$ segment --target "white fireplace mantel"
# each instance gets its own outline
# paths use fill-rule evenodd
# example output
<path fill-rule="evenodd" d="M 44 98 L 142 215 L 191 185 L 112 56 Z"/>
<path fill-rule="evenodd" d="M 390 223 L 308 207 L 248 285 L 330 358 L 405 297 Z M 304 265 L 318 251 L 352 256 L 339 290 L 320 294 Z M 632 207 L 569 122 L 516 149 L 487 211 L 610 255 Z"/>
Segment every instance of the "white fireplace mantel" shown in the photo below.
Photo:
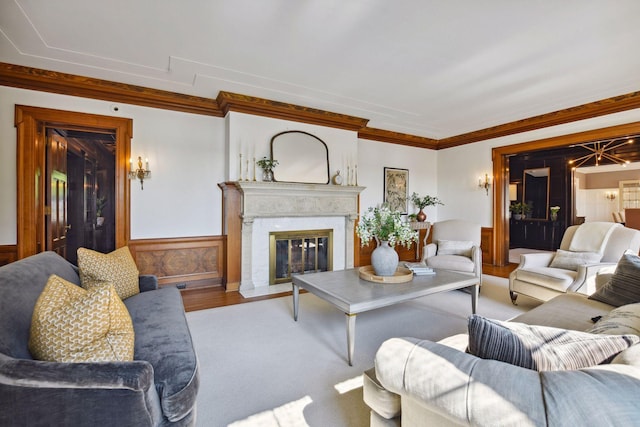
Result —
<path fill-rule="evenodd" d="M 240 289 L 254 289 L 254 265 L 257 260 L 252 260 L 253 248 L 256 244 L 254 237 L 253 223 L 258 218 L 310 218 L 309 227 L 313 228 L 312 218 L 344 217 L 344 262 L 345 268 L 352 268 L 354 264 L 354 227 L 358 214 L 358 196 L 366 187 L 273 182 L 251 181 L 238 181 L 234 183 L 241 194 L 242 241 L 241 280 Z M 263 254 L 266 259 L 269 254 Z"/>
<path fill-rule="evenodd" d="M 243 196 L 242 211 L 243 222 L 247 222 L 257 217 L 289 217 L 312 216 L 345 216 L 355 220 L 358 214 L 358 195 L 366 187 L 272 182 L 253 181 L 239 181 L 235 183 Z"/>

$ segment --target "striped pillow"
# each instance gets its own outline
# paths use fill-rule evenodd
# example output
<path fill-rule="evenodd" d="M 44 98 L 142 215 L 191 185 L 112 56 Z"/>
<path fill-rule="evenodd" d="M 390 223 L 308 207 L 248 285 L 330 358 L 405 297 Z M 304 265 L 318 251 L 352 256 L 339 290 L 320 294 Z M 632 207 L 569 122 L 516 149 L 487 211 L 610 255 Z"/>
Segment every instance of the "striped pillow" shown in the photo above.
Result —
<path fill-rule="evenodd" d="M 615 271 L 610 280 L 593 294 L 588 298 L 618 307 L 629 304 L 640 302 L 640 257 L 630 253 L 625 253 L 618 262 Z"/>
<path fill-rule="evenodd" d="M 621 351 L 640 341 L 640 337 L 633 335 L 600 335 L 549 327 L 530 325 L 514 322 L 503 322 L 472 314 L 468 321 L 469 339 L 469 353 L 485 359 L 491 359 L 538 371 L 574 370 L 609 362 Z"/>

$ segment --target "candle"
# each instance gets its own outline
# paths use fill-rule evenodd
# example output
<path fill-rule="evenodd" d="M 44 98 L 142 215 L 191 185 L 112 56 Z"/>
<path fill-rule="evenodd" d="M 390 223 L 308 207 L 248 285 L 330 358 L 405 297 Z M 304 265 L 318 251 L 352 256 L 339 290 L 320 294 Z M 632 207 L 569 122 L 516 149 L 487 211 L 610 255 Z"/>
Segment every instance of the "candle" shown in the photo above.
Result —
<path fill-rule="evenodd" d="M 240 153 L 239 156 L 240 156 L 239 171 L 239 179 L 237 180 L 241 181 L 243 180 L 242 177 L 242 166 L 243 168 L 242 161 L 242 153 Z"/>

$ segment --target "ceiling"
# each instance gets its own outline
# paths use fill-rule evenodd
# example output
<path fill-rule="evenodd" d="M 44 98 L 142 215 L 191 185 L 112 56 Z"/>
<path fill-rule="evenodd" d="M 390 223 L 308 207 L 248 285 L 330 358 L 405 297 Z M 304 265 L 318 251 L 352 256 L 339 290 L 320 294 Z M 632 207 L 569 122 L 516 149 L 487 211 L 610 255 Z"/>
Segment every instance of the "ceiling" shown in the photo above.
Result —
<path fill-rule="evenodd" d="M 215 99 L 219 91 L 227 91 L 369 119 L 370 127 L 436 139 L 441 139 L 629 93 L 640 90 L 640 55 L 636 54 L 640 39 L 640 2 L 636 0 L 547 0 L 523 2 L 504 0 L 465 1 L 427 0 L 227 0 L 137 0 L 90 1 L 86 0 L 7 0 L 0 2 L 0 62 L 38 68 Z"/>

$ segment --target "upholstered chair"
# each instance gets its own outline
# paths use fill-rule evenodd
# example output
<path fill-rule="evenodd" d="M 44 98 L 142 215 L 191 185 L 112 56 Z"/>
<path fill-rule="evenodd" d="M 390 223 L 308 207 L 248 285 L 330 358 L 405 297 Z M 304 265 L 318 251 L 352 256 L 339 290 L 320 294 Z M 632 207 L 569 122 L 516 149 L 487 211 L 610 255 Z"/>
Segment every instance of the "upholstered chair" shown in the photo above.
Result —
<path fill-rule="evenodd" d="M 424 247 L 422 261 L 428 266 L 437 269 L 449 270 L 476 276 L 480 285 L 481 283 L 482 261 L 482 253 L 480 248 L 481 234 L 481 226 L 477 223 L 461 220 L 446 220 L 432 224 L 432 242 Z"/>
<path fill-rule="evenodd" d="M 613 272 L 620 258 L 626 250 L 630 250 L 637 254 L 640 247 L 640 231 L 625 227 L 618 223 L 608 222 L 587 222 L 580 225 L 574 225 L 567 228 L 564 234 L 558 251 L 527 254 L 521 255 L 520 265 L 510 274 L 509 287 L 511 300 L 514 304 L 519 293 L 545 302 L 562 293 L 577 292 L 589 295 L 596 291 L 595 278 L 597 274 Z"/>

